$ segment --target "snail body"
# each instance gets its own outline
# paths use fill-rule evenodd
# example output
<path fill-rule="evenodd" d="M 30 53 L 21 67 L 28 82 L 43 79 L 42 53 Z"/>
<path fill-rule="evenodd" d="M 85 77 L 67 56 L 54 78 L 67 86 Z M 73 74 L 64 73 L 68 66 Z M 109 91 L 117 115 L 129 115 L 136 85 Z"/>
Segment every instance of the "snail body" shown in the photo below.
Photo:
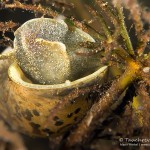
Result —
<path fill-rule="evenodd" d="M 52 19 L 44 18 L 40 18 L 42 19 L 34 19 L 27 22 L 20 27 L 15 33 L 14 48 L 16 51 L 16 55 L 17 61 L 25 73 L 31 77 L 36 83 L 47 84 L 52 84 L 61 83 L 65 81 L 69 74 L 69 67 L 70 69 L 69 59 L 67 54 L 65 45 L 61 42 L 60 41 L 65 34 L 67 30 L 67 28 L 66 24 L 62 21 L 56 21 Z M 61 73 L 61 78 L 60 76 Z"/>
<path fill-rule="evenodd" d="M 58 20 L 47 18 L 41 18 L 37 19 L 33 19 L 27 22 L 20 27 L 15 33 L 14 48 L 16 51 L 16 55 L 17 61 L 22 70 L 36 83 L 45 84 L 57 84 L 64 83 L 67 79 L 72 81 L 87 75 L 87 70 L 91 70 L 90 74 L 99 67 L 100 63 L 99 59 L 96 59 L 97 56 L 88 56 L 90 57 L 77 56 L 76 52 L 81 49 L 80 45 L 81 42 L 94 42 L 94 39 L 89 35 L 83 31 L 77 28 L 69 29 L 66 23 L 62 20 Z M 81 48 L 85 51 L 89 50 L 86 48 Z"/>
<path fill-rule="evenodd" d="M 94 39 L 86 33 L 76 28 L 72 31 L 70 31 L 64 21 L 59 21 L 47 18 L 37 18 L 39 19 L 34 19 L 27 22 L 18 29 L 15 33 L 14 47 L 16 60 L 0 60 L 0 67 L 1 71 L 0 78 L 0 110 L 3 114 L 3 118 L 15 129 L 23 133 L 33 136 L 38 136 L 45 137 L 51 135 L 57 135 L 62 133 L 82 119 L 91 106 L 96 96 L 91 97 L 91 87 L 98 85 L 102 85 L 107 71 L 107 66 L 102 67 L 99 63 L 98 59 L 94 59 L 95 56 L 87 58 L 83 58 L 80 56 L 76 56 L 76 52 L 80 47 L 78 43 L 87 41 L 94 42 Z M 52 119 L 48 120 L 50 112 L 57 106 L 57 104 L 63 103 L 63 99 L 68 101 L 67 105 L 62 105 L 61 111 L 57 111 Z M 39 24 L 38 30 L 33 29 Z M 90 67 L 89 60 L 93 60 Z M 47 121 L 48 126 L 44 127 Z"/>

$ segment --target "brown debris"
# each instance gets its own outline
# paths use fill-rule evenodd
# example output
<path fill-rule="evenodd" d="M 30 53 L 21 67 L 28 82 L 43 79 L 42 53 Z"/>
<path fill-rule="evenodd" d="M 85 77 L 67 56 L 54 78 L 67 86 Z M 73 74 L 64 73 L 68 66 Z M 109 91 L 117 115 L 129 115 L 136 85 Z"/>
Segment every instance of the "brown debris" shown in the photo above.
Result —
<path fill-rule="evenodd" d="M 7 150 L 5 149 L 10 150 L 26 150 L 26 148 L 23 143 L 21 136 L 19 134 L 9 130 L 8 129 L 6 125 L 1 119 L 0 122 L 0 149 L 3 150 Z"/>
<path fill-rule="evenodd" d="M 3 23 L 5 22 L 0 22 L 0 31 L 4 32 L 9 31 L 16 27 L 17 25 L 18 27 L 18 24 L 11 21 L 7 22 Z"/>
<path fill-rule="evenodd" d="M 13 9 L 18 8 L 29 11 L 35 11 L 33 12 L 44 14 L 42 15 L 47 15 L 51 17 L 55 17 L 59 14 L 58 13 L 54 11 L 49 8 L 48 10 L 48 8 L 44 8 L 39 4 L 38 6 L 34 5 L 29 5 L 21 3 L 17 1 L 13 2 L 15 3 L 9 4 L 5 4 L 5 8 Z"/>

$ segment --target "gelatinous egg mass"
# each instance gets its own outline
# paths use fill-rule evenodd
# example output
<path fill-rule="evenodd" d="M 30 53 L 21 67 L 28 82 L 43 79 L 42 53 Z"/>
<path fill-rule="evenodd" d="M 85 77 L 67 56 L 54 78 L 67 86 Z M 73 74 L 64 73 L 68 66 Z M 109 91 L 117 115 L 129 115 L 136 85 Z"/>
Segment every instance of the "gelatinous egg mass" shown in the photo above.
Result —
<path fill-rule="evenodd" d="M 80 43 L 89 41 L 91 42 L 95 42 L 93 38 L 88 34 L 77 28 L 70 30 L 67 25 L 63 20 L 58 20 L 47 18 L 36 18 L 38 19 L 33 19 L 26 22 L 19 28 L 15 31 L 14 49 L 16 50 L 16 58 L 19 65 L 23 71 L 34 83 L 43 84 L 58 84 L 65 83 L 66 80 L 71 80 L 69 81 L 75 80 L 96 70 L 97 67 L 99 67 L 99 60 L 97 56 L 93 56 L 85 57 L 77 55 L 76 52 L 81 49 Z M 88 51 L 88 48 L 82 48 L 82 51 Z"/>

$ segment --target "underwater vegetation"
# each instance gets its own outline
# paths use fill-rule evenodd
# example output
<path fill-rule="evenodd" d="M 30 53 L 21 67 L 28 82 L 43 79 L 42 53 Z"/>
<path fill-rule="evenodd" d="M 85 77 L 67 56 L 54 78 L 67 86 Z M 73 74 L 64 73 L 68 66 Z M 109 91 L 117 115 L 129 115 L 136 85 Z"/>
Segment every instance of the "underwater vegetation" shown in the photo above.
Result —
<path fill-rule="evenodd" d="M 115 149 L 121 149 L 125 146 L 131 150 L 134 143 L 138 149 L 146 149 L 150 144 L 150 99 L 149 95 L 150 91 L 150 55 L 149 51 L 150 29 L 150 12 L 147 6 L 136 0 L 92 0 L 57 0 L 5 1 L 1 0 L 0 5 L 0 46 L 2 51 L 6 48 L 12 49 L 1 53 L 0 60 L 0 149 L 4 150 L 8 149 L 13 150 L 24 149 L 87 149 L 92 150 L 117 148 Z"/>

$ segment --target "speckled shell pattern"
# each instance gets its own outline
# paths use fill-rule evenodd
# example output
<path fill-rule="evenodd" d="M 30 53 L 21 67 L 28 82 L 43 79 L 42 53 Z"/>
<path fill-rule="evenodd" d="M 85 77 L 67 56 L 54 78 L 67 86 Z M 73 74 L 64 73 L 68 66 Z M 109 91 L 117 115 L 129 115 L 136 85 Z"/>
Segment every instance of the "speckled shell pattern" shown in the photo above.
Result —
<path fill-rule="evenodd" d="M 99 71 L 94 75 L 89 78 L 85 82 L 81 80 L 82 81 L 77 84 L 69 86 L 62 86 L 62 88 L 51 87 L 44 85 L 36 85 L 31 83 L 27 83 L 28 86 L 20 85 L 20 82 L 15 82 L 8 76 L 9 72 L 8 70 L 12 62 L 6 60 L 4 61 L 0 61 L 0 108 L 1 116 L 16 130 L 23 133 L 27 134 L 27 135 L 44 137 L 61 134 L 68 129 L 74 124 L 81 120 L 91 106 L 93 99 L 89 96 L 89 92 L 82 94 L 78 94 L 78 91 L 74 99 L 70 96 L 72 92 L 81 90 L 92 86 L 97 84 L 101 85 L 103 81 L 104 74 L 106 73 L 106 68 L 101 71 Z M 49 116 L 50 111 L 61 101 L 63 102 L 64 99 L 70 99 L 69 103 L 62 107 L 61 112 L 56 112 L 53 119 L 48 122 L 49 125 L 46 129 L 44 126 Z"/>
<path fill-rule="evenodd" d="M 107 72 L 107 66 L 103 66 L 100 62 L 99 54 L 94 54 L 91 56 L 81 56 L 76 54 L 80 51 L 87 53 L 91 49 L 81 47 L 80 43 L 89 41 L 90 42 L 96 42 L 90 35 L 75 27 L 69 27 L 63 20 L 59 20 L 47 18 L 39 18 L 30 20 L 29 20 L 16 30 L 14 44 L 15 60 L 0 60 L 0 114 L 10 125 L 14 129 L 27 135 L 44 137 L 51 136 L 56 136 L 63 133 L 81 120 L 89 109 L 96 98 L 97 94 L 96 95 L 92 93 L 92 87 L 101 86 L 105 79 L 104 79 Z M 60 109 L 54 112 L 54 116 L 50 118 L 49 117 L 52 111 L 58 104 L 62 104 Z M 68 103 L 63 104 L 64 99 Z"/>

